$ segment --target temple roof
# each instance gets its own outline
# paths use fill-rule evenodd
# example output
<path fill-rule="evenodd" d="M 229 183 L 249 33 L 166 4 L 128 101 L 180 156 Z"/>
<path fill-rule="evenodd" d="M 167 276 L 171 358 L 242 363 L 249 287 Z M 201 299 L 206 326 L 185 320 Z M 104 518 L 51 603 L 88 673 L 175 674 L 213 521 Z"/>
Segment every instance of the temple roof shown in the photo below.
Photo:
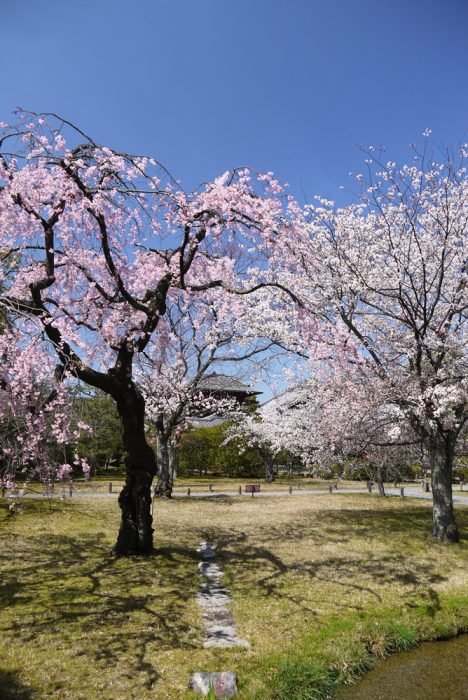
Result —
<path fill-rule="evenodd" d="M 202 417 L 191 416 L 187 417 L 187 423 L 190 427 L 194 429 L 203 428 L 209 428 L 214 427 L 225 424 L 229 420 L 229 416 L 221 416 L 214 414 L 210 414 L 210 415 Z"/>
<path fill-rule="evenodd" d="M 244 383 L 232 376 L 230 376 L 214 372 L 207 375 L 198 383 L 198 388 L 203 391 L 224 392 L 232 394 L 237 394 L 258 395 L 262 392 L 254 391 L 251 386 Z"/>
<path fill-rule="evenodd" d="M 271 415 L 278 412 L 283 413 L 298 407 L 306 401 L 308 396 L 307 388 L 305 384 L 300 384 L 287 389 L 278 395 L 273 397 L 262 404 L 260 408 L 260 413 L 264 416 Z"/>

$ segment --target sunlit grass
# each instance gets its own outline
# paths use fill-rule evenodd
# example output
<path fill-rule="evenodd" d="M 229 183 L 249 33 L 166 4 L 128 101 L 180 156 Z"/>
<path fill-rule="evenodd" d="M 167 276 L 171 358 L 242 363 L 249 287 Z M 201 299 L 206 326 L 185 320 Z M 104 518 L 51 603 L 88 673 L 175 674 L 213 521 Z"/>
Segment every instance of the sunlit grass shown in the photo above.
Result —
<path fill-rule="evenodd" d="M 186 494 L 189 487 L 192 493 L 209 493 L 211 486 L 212 492 L 237 491 L 240 486 L 243 494 L 245 484 L 260 484 L 261 491 L 281 491 L 287 494 L 290 486 L 296 491 L 311 489 L 328 491 L 330 485 L 335 484 L 335 480 L 328 480 L 283 474 L 272 483 L 266 483 L 263 479 L 245 478 L 183 476 L 176 479 L 174 485 L 174 492 L 180 494 Z M 115 475 L 101 475 L 88 481 L 77 479 L 72 483 L 74 492 L 84 493 L 88 492 L 109 493 L 109 484 L 116 495 L 125 483 L 121 474 Z M 338 492 L 353 489 L 367 490 L 365 481 L 349 480 L 338 481 Z M 37 492 L 42 492 L 43 486 L 38 484 L 31 487 Z M 61 488 L 56 484 L 55 490 L 59 494 Z M 64 486 L 65 492 L 68 495 L 68 487 Z"/>
<path fill-rule="evenodd" d="M 299 698 L 326 697 L 336 684 L 363 671 L 376 659 L 395 649 L 407 648 L 420 639 L 453 634 L 466 625 L 466 537 L 459 545 L 443 546 L 430 540 L 431 503 L 407 499 L 389 499 L 340 493 L 330 495 L 252 499 L 248 497 L 180 500 L 155 504 L 156 555 L 149 558 L 117 559 L 110 554 L 118 525 L 118 508 L 114 500 L 26 501 L 23 515 L 10 517 L 0 508 L 1 555 L 0 688 L 1 698 L 188 698 L 187 681 L 193 671 L 235 670 L 239 675 L 240 698 Z M 201 645 L 202 621 L 195 597 L 198 586 L 196 546 L 201 538 L 214 538 L 232 596 L 239 634 L 251 642 L 251 650 L 204 650 Z M 457 517 L 464 533 L 468 526 L 468 508 L 457 508 Z M 310 695 L 310 685 L 321 689 L 322 695 Z"/>

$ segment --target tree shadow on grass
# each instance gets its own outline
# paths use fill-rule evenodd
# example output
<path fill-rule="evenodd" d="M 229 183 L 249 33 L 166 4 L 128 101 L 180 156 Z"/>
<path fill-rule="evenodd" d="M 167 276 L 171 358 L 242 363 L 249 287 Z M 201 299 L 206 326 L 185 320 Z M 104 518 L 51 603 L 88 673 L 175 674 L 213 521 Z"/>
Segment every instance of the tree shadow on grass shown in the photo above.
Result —
<path fill-rule="evenodd" d="M 409 542 L 418 539 L 425 539 L 430 535 L 432 528 L 432 516 L 431 509 L 427 507 L 420 507 L 407 509 L 390 507 L 375 509 L 340 509 L 325 511 L 322 516 L 324 526 L 323 530 L 327 535 L 354 538 L 358 537 L 383 539 L 389 542 L 393 539 L 400 538 L 407 538 Z"/>
<path fill-rule="evenodd" d="M 48 535 L 46 547 L 42 537 L 23 538 L 19 551 L 0 553 L 0 607 L 7 608 L 0 623 L 4 644 L 8 637 L 36 648 L 38 637 L 49 640 L 52 647 L 65 643 L 73 645 L 74 656 L 83 657 L 91 664 L 114 664 L 130 675 L 140 674 L 140 681 L 149 689 L 160 679 L 156 666 L 148 660 L 148 649 L 152 650 L 151 659 L 155 658 L 155 650 L 180 648 L 191 649 L 198 648 L 200 635 L 187 614 L 186 604 L 195 598 L 198 585 L 197 569 L 194 563 L 196 552 L 182 547 L 157 549 L 155 556 L 126 559 L 111 556 L 104 536 L 74 538 L 70 536 Z M 1 698 L 10 696 L 1 693 Z"/>
<path fill-rule="evenodd" d="M 23 685 L 18 679 L 17 675 L 11 672 L 7 672 L 0 670 L 0 697 L 3 700 L 30 700 L 34 697 L 30 689 Z"/>
<path fill-rule="evenodd" d="M 298 595 L 290 585 L 292 579 L 298 578 L 311 584 L 319 583 L 336 590 L 335 610 L 349 610 L 353 592 L 357 592 L 359 601 L 363 593 L 377 604 L 383 604 L 382 588 L 398 587 L 400 603 L 408 603 L 416 596 L 427 596 L 429 608 L 433 609 L 433 586 L 448 579 L 440 571 L 437 555 L 429 563 L 426 556 L 416 557 L 410 547 L 417 543 L 423 548 L 435 546 L 437 552 L 439 545 L 435 542 L 428 542 L 432 515 L 430 509 L 422 508 L 407 509 L 384 507 L 378 510 L 334 509 L 310 512 L 310 520 L 278 525 L 267 525 L 256 535 L 240 531 L 220 532 L 218 536 L 221 556 L 232 573 L 234 584 L 238 590 L 246 595 L 254 587 L 265 596 L 288 601 L 300 611 L 316 614 L 310 596 Z M 274 552 L 276 542 L 289 542 L 291 555 L 283 559 Z M 340 549 L 336 556 L 324 556 L 319 551 L 318 546 L 339 543 Z M 388 549 L 375 555 L 367 546 L 373 540 L 388 543 Z M 365 546 L 362 553 L 356 552 L 356 546 L 361 539 Z M 294 559 L 295 547 L 301 548 L 302 559 Z M 467 512 L 458 514 L 460 521 L 467 521 Z M 343 545 L 350 545 L 349 554 L 342 554 Z M 353 604 L 356 610 L 362 609 L 362 604 L 357 601 Z"/>
<path fill-rule="evenodd" d="M 292 578 L 297 577 L 311 583 L 323 583 L 330 584 L 348 594 L 354 590 L 369 595 L 378 605 L 383 602 L 379 589 L 382 585 L 398 584 L 405 587 L 408 595 L 428 589 L 431 585 L 445 581 L 446 577 L 436 572 L 432 566 L 420 562 L 404 561 L 398 556 L 387 556 L 369 559 L 354 557 L 332 557 L 314 560 L 312 554 L 310 559 L 286 563 L 267 548 L 246 544 L 241 551 L 227 547 L 223 553 L 224 559 L 237 574 L 235 583 L 237 590 L 247 592 L 254 586 L 265 596 L 288 600 L 303 611 L 314 612 L 310 604 L 310 599 L 291 594 L 288 585 Z M 342 602 L 338 594 L 334 606 L 339 610 Z M 349 609 L 349 600 L 343 603 L 345 609 Z"/>
<path fill-rule="evenodd" d="M 310 519 L 280 527 L 273 525 L 262 533 L 265 539 L 292 540 L 307 538 L 313 544 L 322 544 L 328 542 L 336 542 L 345 543 L 356 539 L 384 541 L 390 545 L 396 541 L 402 546 L 416 543 L 425 544 L 429 539 L 436 547 L 438 543 L 432 539 L 432 509 L 419 502 L 417 507 L 406 508 L 386 506 L 378 509 L 338 508 L 319 511 L 310 510 Z M 468 509 L 457 509 L 456 516 L 461 532 L 461 543 L 467 540 L 466 531 L 468 527 Z"/>
<path fill-rule="evenodd" d="M 82 657 L 94 667 L 116 665 L 128 676 L 149 688 L 157 683 L 159 672 L 152 660 L 163 650 L 200 648 L 201 620 L 196 621 L 187 614 L 188 607 L 193 605 L 199 582 L 196 564 L 199 560 L 194 546 L 164 546 L 155 551 L 155 556 L 117 559 L 109 554 L 110 545 L 105 533 L 70 536 L 43 533 L 30 536 L 12 535 L 0 553 L 0 603 L 5 609 L 0 631 L 6 645 L 11 638 L 36 648 L 38 637 L 53 650 L 63 644 L 71 645 L 76 658 Z M 254 589 L 267 597 L 285 600 L 299 612 L 317 615 L 310 597 L 289 584 L 297 577 L 312 585 L 317 581 L 343 591 L 343 602 L 338 594 L 333 602 L 337 613 L 350 607 L 349 595 L 355 590 L 370 597 L 376 603 L 380 602 L 379 585 L 399 584 L 409 593 L 430 590 L 433 584 L 445 580 L 436 567 L 404 554 L 406 543 L 426 543 L 431 524 L 431 509 L 420 507 L 407 508 L 384 506 L 378 510 L 332 509 L 317 511 L 301 508 L 301 519 L 282 525 L 273 522 L 249 533 L 233 526 L 224 528 L 210 524 L 208 514 L 206 527 L 193 526 L 189 536 L 216 540 L 223 568 L 232 575 L 234 588 L 247 598 Z M 315 556 L 317 546 L 335 542 L 346 544 L 360 539 L 367 542 L 372 538 L 389 542 L 389 549 L 379 558 L 370 554 L 340 553 L 335 556 Z M 170 534 L 172 541 L 188 541 L 183 523 Z M 278 554 L 277 543 L 285 541 L 290 545 L 292 555 L 285 560 Z M 293 556 L 295 546 L 308 549 L 303 560 Z M 458 511 L 459 521 L 467 521 L 467 511 Z M 392 549 L 392 537 L 398 538 L 398 549 Z M 431 610 L 437 611 L 437 602 L 430 598 Z M 232 499 L 224 499 L 226 506 Z"/>
<path fill-rule="evenodd" d="M 307 538 L 311 546 L 337 541 L 345 543 L 360 537 L 366 540 L 381 540 L 391 543 L 393 538 L 403 544 L 407 540 L 408 546 L 416 541 L 423 542 L 432 538 L 432 511 L 429 503 L 421 502 L 408 508 L 394 507 L 390 499 L 383 499 L 382 503 L 387 505 L 380 508 L 357 508 L 354 494 L 349 494 L 349 505 L 342 502 L 336 507 L 323 510 L 308 509 L 303 503 L 297 513 L 301 516 L 301 521 L 292 517 L 291 522 L 278 525 L 265 526 L 258 530 L 257 542 L 294 541 Z M 462 543 L 466 538 L 466 531 L 468 527 L 468 509 L 457 509 L 456 516 L 460 526 Z M 222 538 L 226 536 L 232 542 L 244 535 L 233 527 L 232 529 L 217 535 Z M 223 505 L 232 505 L 233 499 L 226 498 Z"/>

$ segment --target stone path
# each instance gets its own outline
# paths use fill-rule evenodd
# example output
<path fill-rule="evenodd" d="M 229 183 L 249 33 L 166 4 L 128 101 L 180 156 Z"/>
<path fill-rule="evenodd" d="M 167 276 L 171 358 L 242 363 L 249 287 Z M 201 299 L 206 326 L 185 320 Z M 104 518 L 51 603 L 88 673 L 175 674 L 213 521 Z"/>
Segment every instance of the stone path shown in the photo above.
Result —
<path fill-rule="evenodd" d="M 203 610 L 204 630 L 203 647 L 208 648 L 224 648 L 239 647 L 250 648 L 249 643 L 237 635 L 234 619 L 230 609 L 231 603 L 229 592 L 222 584 L 221 580 L 224 575 L 218 564 L 213 561 L 216 556 L 216 549 L 213 543 L 209 541 L 202 541 L 197 550 L 202 560 L 198 565 L 198 569 L 202 578 L 200 589 L 197 595 L 197 601 Z"/>

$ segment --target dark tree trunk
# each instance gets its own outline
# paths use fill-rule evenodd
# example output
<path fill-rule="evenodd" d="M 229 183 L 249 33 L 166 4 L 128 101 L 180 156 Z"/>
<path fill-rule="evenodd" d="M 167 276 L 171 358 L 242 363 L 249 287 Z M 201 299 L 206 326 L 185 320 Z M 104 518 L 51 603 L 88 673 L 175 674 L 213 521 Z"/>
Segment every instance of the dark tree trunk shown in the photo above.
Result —
<path fill-rule="evenodd" d="M 377 479 L 377 483 L 379 495 L 381 497 L 385 497 L 385 490 L 384 483 L 379 479 Z"/>
<path fill-rule="evenodd" d="M 273 456 L 269 453 L 265 453 L 264 456 L 265 480 L 266 483 L 270 483 L 274 482 L 276 477 L 273 464 Z"/>
<path fill-rule="evenodd" d="M 158 478 L 153 495 L 157 498 L 171 498 L 173 486 L 173 482 L 170 465 L 171 457 L 170 453 L 171 449 L 170 442 L 165 435 L 158 434 L 157 441 L 157 464 Z"/>
<path fill-rule="evenodd" d="M 154 452 L 146 441 L 144 422 L 145 412 L 145 405 L 143 397 L 131 381 L 127 388 L 117 395 L 116 399 L 123 430 L 123 441 L 126 452 L 125 464 L 126 468 L 126 481 L 118 499 L 121 510 L 121 520 L 119 532 L 114 551 L 117 555 L 124 556 L 139 554 L 150 554 L 153 549 L 153 534 L 151 508 L 151 485 L 156 472 L 156 465 Z"/>
<path fill-rule="evenodd" d="M 450 436 L 437 433 L 429 436 L 426 442 L 426 447 L 431 469 L 432 479 L 433 505 L 433 536 L 441 542 L 459 542 L 459 534 L 454 515 L 452 495 L 452 475 L 455 439 Z"/>
<path fill-rule="evenodd" d="M 177 451 L 176 447 L 177 447 L 176 439 L 172 438 L 169 442 L 169 469 L 171 480 L 173 486 L 174 481 L 177 477 L 178 464 L 177 457 Z"/>
<path fill-rule="evenodd" d="M 385 489 L 384 484 L 382 478 L 381 470 L 379 468 L 377 471 L 377 475 L 376 479 L 378 487 L 379 495 L 381 497 L 385 497 Z"/>

